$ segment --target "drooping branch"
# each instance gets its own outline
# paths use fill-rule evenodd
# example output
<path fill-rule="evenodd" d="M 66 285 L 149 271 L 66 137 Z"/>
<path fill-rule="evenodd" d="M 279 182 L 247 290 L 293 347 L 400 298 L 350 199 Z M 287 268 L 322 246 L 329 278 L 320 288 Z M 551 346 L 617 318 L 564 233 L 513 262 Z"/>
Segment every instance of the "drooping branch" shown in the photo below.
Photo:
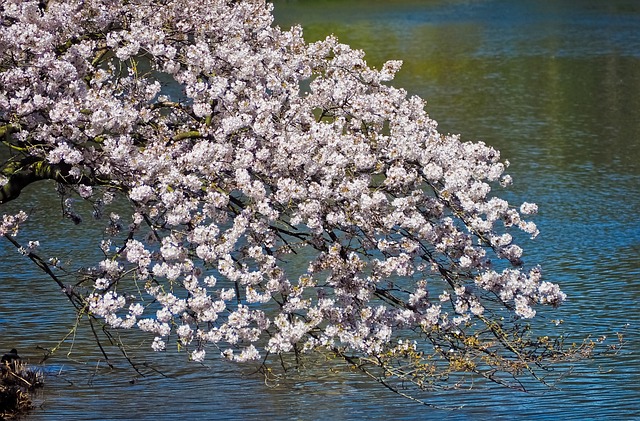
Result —
<path fill-rule="evenodd" d="M 36 254 L 31 252 L 27 252 L 26 255 L 32 262 L 52 279 L 65 294 L 69 300 L 78 311 L 80 311 L 85 308 L 84 298 L 76 292 L 66 286 L 62 281 L 52 270 L 49 264 L 39 256 Z M 4 235 L 4 238 L 14 245 L 19 250 L 25 250 L 11 235 Z"/>

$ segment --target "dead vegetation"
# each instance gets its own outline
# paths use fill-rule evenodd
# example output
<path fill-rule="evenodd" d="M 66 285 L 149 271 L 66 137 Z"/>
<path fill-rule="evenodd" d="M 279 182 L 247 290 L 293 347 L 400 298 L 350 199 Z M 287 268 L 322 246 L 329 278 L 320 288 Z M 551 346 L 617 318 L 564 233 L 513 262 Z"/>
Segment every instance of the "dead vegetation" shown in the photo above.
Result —
<path fill-rule="evenodd" d="M 28 367 L 27 363 L 20 361 L 14 361 L 9 364 L 5 363 L 0 366 L 0 420 L 6 420 L 16 418 L 33 408 L 31 397 L 32 392 L 43 385 L 43 375 L 41 371 Z"/>

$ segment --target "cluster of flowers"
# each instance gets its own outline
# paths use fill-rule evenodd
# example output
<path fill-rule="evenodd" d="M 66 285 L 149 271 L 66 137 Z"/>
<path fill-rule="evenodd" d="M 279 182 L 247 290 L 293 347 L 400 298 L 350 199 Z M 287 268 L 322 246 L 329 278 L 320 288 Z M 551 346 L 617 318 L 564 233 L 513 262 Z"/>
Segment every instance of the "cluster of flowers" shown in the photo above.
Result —
<path fill-rule="evenodd" d="M 368 66 L 362 53 L 331 37 L 307 44 L 298 26 L 286 31 L 274 26 L 269 4 L 263 0 L 81 1 L 5 0 L 0 8 L 0 121 L 14 150 L 62 170 L 81 198 L 109 203 L 115 192 L 124 192 L 131 206 L 130 214 L 111 215 L 108 232 L 116 235 L 101 245 L 108 257 L 96 266 L 93 293 L 87 297 L 91 312 L 115 328 L 138 328 L 154 335 L 153 350 L 164 350 L 172 337 L 190 350 L 192 360 L 203 361 L 209 343 L 235 362 L 259 359 L 266 355 L 322 349 L 341 349 L 368 356 L 407 352 L 404 336 L 417 329 L 431 336 L 472 331 L 475 321 L 507 314 L 518 319 L 534 317 L 536 304 L 559 305 L 565 297 L 556 285 L 541 281 L 539 268 L 523 269 L 522 250 L 509 233 L 514 227 L 535 238 L 538 228 L 522 216 L 538 211 L 530 202 L 518 208 L 491 194 L 493 188 L 511 183 L 498 151 L 481 142 L 463 142 L 458 136 L 441 134 L 425 110 L 424 101 L 388 84 L 402 63 L 390 60 L 377 70 Z M 24 218 L 5 216 L 0 233 L 12 233 Z"/>

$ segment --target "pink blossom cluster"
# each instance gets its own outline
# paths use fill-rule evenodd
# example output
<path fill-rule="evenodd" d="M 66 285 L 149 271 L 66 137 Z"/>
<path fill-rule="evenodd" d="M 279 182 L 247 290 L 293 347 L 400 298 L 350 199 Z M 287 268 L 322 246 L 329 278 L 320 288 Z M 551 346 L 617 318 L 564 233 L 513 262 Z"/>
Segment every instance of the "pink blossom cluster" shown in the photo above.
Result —
<path fill-rule="evenodd" d="M 434 335 L 473 329 L 473 322 L 487 313 L 532 318 L 537 304 L 559 305 L 565 297 L 556 284 L 541 281 L 540 268 L 524 269 L 523 249 L 514 243 L 513 228 L 535 237 L 539 230 L 522 216 L 537 212 L 537 206 L 526 202 L 517 208 L 493 194 L 494 189 L 511 182 L 498 151 L 483 143 L 462 141 L 459 136 L 442 134 L 426 112 L 424 101 L 388 84 L 402 63 L 390 60 L 378 70 L 367 65 L 363 52 L 343 45 L 333 35 L 315 43 L 305 43 L 300 26 L 284 30 L 273 25 L 271 5 L 263 0 L 191 0 L 114 2 L 105 0 L 5 0 L 0 7 L 0 122 L 16 152 L 65 169 L 80 198 L 109 205 L 115 195 L 127 199 L 108 220 L 109 241 L 95 240 L 107 257 L 94 268 L 89 310 L 115 328 L 137 328 L 153 336 L 152 349 L 164 351 L 171 340 L 190 350 L 193 361 L 204 361 L 206 350 L 219 350 L 225 358 L 236 361 L 262 360 L 266 355 L 324 349 L 342 349 L 368 356 L 408 352 L 416 348 L 410 333 L 417 330 Z M 4 216 L 0 233 L 12 233 L 24 216 Z"/>
<path fill-rule="evenodd" d="M 4 214 L 1 222 L 0 223 L 0 235 L 4 236 L 7 235 L 17 235 L 21 223 L 27 220 L 28 216 L 25 211 L 20 211 L 14 215 Z"/>

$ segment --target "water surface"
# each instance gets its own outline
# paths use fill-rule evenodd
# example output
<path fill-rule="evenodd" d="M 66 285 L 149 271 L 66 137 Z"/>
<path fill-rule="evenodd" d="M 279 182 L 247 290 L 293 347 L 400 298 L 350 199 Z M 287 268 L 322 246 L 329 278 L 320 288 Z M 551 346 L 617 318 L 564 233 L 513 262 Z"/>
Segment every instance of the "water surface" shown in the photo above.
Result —
<path fill-rule="evenodd" d="M 511 201 L 537 201 L 541 211 L 536 220 L 542 232 L 536 241 L 526 244 L 526 262 L 542 264 L 547 279 L 560 283 L 570 299 L 557 313 L 544 314 L 539 321 L 543 325 L 559 318 L 577 341 L 586 335 L 611 335 L 624 330 L 629 342 L 626 351 L 578 365 L 554 390 L 539 388 L 528 394 L 479 385 L 470 391 L 424 394 L 423 398 L 440 405 L 465 405 L 459 411 L 440 411 L 409 403 L 355 374 L 303 373 L 276 384 L 264 384 L 258 376 L 239 372 L 235 366 L 220 361 L 205 369 L 174 355 L 139 354 L 141 359 L 165 374 L 140 378 L 124 367 L 108 371 L 87 330 L 79 331 L 72 350 L 66 342 L 56 356 L 46 362 L 47 386 L 38 400 L 43 406 L 28 419 L 81 419 L 85 420 L 126 419 L 374 419 L 441 420 L 528 419 L 534 420 L 639 419 L 640 385 L 639 318 L 640 295 L 640 4 L 629 0 L 416 1 L 275 0 L 276 21 L 285 28 L 297 22 L 305 26 L 305 38 L 311 42 L 333 32 L 343 41 L 367 52 L 367 60 L 376 66 L 388 59 L 403 59 L 405 64 L 394 84 L 428 99 L 428 112 L 440 123 L 441 131 L 459 133 L 466 139 L 483 140 L 501 150 L 516 183 L 507 195 Z M 73 313 L 53 284 L 18 255 L 7 242 L 0 243 L 0 345 L 7 349 L 16 346 L 23 355 L 35 361 L 43 354 L 42 348 L 53 348 L 74 324 Z M 14 204 L 33 209 L 33 218 L 24 234 L 37 239 L 47 233 L 49 248 L 65 250 L 72 263 L 92 262 L 100 253 L 92 247 L 91 237 L 99 234 L 89 222 L 76 227 L 61 219 L 58 200 L 35 185 Z"/>

